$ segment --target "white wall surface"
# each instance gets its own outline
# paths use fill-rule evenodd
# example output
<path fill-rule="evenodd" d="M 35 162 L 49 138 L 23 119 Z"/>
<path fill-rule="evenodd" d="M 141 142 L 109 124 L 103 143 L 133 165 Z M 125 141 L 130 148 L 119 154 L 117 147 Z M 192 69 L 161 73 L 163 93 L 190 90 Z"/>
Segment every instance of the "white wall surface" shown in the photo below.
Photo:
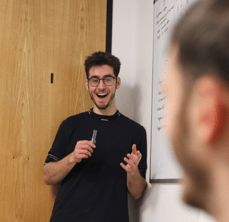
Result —
<path fill-rule="evenodd" d="M 153 0 L 113 0 L 113 25 L 112 48 L 112 53 L 120 59 L 122 64 L 120 75 L 122 82 L 121 88 L 117 91 L 116 98 L 116 103 L 119 110 L 125 115 L 133 119 L 143 125 L 147 131 L 148 149 L 148 159 L 147 182 L 149 182 L 150 145 L 151 111 L 152 78 L 153 38 Z M 178 185 L 164 184 L 166 185 L 148 183 L 148 186 L 141 200 L 135 201 L 130 197 L 129 203 L 130 207 L 130 218 L 132 222 L 169 222 L 209 222 L 214 220 L 206 214 L 201 211 L 194 209 L 183 204 L 180 198 L 180 194 L 182 191 L 182 186 Z"/>

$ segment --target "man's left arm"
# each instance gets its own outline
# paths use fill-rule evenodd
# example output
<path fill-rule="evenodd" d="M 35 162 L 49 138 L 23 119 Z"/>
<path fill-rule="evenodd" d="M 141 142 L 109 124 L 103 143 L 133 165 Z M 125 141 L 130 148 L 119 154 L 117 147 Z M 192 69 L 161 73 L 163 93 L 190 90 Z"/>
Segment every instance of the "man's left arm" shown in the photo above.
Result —
<path fill-rule="evenodd" d="M 132 147 L 132 152 L 131 154 L 127 154 L 127 157 L 124 158 L 124 161 L 128 164 L 126 165 L 122 164 L 124 163 L 120 163 L 121 167 L 127 172 L 127 186 L 128 190 L 132 196 L 136 199 L 139 199 L 142 195 L 143 192 L 147 184 L 145 180 L 141 175 L 138 168 L 138 165 L 142 157 L 142 155 L 139 150 L 136 149 L 136 147 L 135 143 Z"/>

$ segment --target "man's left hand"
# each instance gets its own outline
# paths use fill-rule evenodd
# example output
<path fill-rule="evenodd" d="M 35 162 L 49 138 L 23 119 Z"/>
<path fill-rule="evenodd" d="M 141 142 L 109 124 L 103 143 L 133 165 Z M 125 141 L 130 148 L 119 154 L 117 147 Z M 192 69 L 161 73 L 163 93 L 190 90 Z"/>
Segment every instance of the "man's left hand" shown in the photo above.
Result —
<path fill-rule="evenodd" d="M 121 166 L 126 172 L 132 176 L 136 175 L 135 174 L 138 170 L 138 165 L 140 161 L 142 156 L 139 150 L 136 149 L 136 146 L 135 143 L 132 147 L 132 152 L 130 155 L 128 152 L 127 157 L 124 158 L 124 161 L 128 164 L 126 165 L 122 164 L 124 163 L 120 163 Z"/>

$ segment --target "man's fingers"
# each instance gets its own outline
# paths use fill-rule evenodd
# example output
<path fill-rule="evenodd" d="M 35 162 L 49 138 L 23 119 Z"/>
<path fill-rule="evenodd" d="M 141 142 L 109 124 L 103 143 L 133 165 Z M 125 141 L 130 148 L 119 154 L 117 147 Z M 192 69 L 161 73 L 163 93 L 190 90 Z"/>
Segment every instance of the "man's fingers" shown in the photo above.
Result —
<path fill-rule="evenodd" d="M 89 143 L 80 143 L 78 142 L 75 147 L 75 149 L 81 150 L 82 149 L 88 150 L 92 153 L 93 152 L 93 148 L 95 148 L 95 145 L 89 141 L 86 141 Z M 79 141 L 82 142 L 84 141 Z"/>
<path fill-rule="evenodd" d="M 120 163 L 120 166 L 124 169 L 126 170 L 126 168 L 124 164 L 122 163 Z"/>
<path fill-rule="evenodd" d="M 135 154 L 136 154 L 137 149 L 136 148 L 136 144 L 133 144 L 132 149 L 132 153 Z"/>
<path fill-rule="evenodd" d="M 77 157 L 82 154 L 89 156 L 92 156 L 92 153 L 89 151 L 85 149 L 77 149 L 76 151 L 76 155 Z"/>
<path fill-rule="evenodd" d="M 141 160 L 142 156 L 141 152 L 138 150 L 137 150 L 135 155 L 132 151 L 131 156 L 128 155 L 130 154 L 127 154 L 128 157 L 133 159 L 134 161 L 137 160 L 139 162 Z"/>
<path fill-rule="evenodd" d="M 136 166 L 135 162 L 130 159 L 129 159 L 125 157 L 124 160 L 124 161 L 132 167 L 136 167 Z"/>
<path fill-rule="evenodd" d="M 84 154 L 80 154 L 80 156 L 79 154 L 77 158 L 81 159 L 85 159 L 89 157 L 88 155 Z"/>
<path fill-rule="evenodd" d="M 85 140 L 81 141 L 78 141 L 76 145 L 89 145 L 91 147 L 96 148 L 95 143 L 94 145 L 91 141 Z"/>
<path fill-rule="evenodd" d="M 88 141 L 90 146 L 94 148 L 96 148 L 96 146 L 93 142 L 92 144 L 92 141 Z M 96 141 L 95 142 L 96 144 Z"/>
<path fill-rule="evenodd" d="M 82 145 L 78 147 L 78 149 L 87 150 L 89 150 L 92 154 L 93 150 L 89 145 Z"/>
<path fill-rule="evenodd" d="M 122 163 L 120 163 L 120 165 L 127 173 L 128 171 L 126 165 L 125 165 Z"/>
<path fill-rule="evenodd" d="M 79 141 L 78 140 L 77 145 L 84 145 L 88 143 L 88 141 L 86 140 L 81 140 L 83 141 Z"/>
<path fill-rule="evenodd" d="M 130 167 L 127 166 L 129 165 L 126 165 L 121 162 L 120 165 L 126 172 L 129 172 L 130 171 Z"/>
<path fill-rule="evenodd" d="M 75 147 L 75 149 L 77 152 L 85 150 L 83 151 L 90 151 L 88 152 L 93 153 L 93 149 L 92 148 L 88 146 L 84 147 L 80 146 L 81 147 Z"/>
<path fill-rule="evenodd" d="M 120 165 L 127 173 L 132 171 L 135 170 L 139 163 L 141 159 L 142 154 L 141 156 L 141 154 L 139 150 L 138 152 L 136 146 L 134 143 L 132 147 L 132 151 L 131 155 L 129 152 L 127 155 L 127 157 L 124 157 L 124 161 L 128 164 L 126 165 L 122 163 L 120 163 Z"/>
<path fill-rule="evenodd" d="M 142 156 L 142 155 L 138 149 L 137 154 L 138 160 L 141 160 Z"/>
<path fill-rule="evenodd" d="M 139 157 L 138 159 L 137 155 L 131 154 L 127 154 L 127 157 L 130 159 L 137 165 L 138 163 Z"/>

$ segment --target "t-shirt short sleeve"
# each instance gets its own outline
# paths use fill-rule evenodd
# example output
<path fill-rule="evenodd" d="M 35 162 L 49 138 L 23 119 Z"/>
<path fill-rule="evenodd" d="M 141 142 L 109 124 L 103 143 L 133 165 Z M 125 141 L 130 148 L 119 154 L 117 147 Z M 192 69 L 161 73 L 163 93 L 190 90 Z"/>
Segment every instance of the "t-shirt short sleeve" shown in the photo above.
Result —
<path fill-rule="evenodd" d="M 146 171 L 147 167 L 147 143 L 146 132 L 144 128 L 145 127 L 141 127 L 141 131 L 139 133 L 138 140 L 136 146 L 137 146 L 137 150 L 141 151 L 142 157 L 140 161 L 138 166 L 140 173 L 143 178 L 145 178 Z"/>
<path fill-rule="evenodd" d="M 52 147 L 48 153 L 48 155 L 45 161 L 45 165 L 46 164 L 50 162 L 54 162 L 58 161 L 62 159 L 66 156 L 66 152 L 65 151 L 67 143 L 66 128 L 66 123 L 67 122 L 63 121 L 60 126 L 58 130 L 54 141 Z"/>

